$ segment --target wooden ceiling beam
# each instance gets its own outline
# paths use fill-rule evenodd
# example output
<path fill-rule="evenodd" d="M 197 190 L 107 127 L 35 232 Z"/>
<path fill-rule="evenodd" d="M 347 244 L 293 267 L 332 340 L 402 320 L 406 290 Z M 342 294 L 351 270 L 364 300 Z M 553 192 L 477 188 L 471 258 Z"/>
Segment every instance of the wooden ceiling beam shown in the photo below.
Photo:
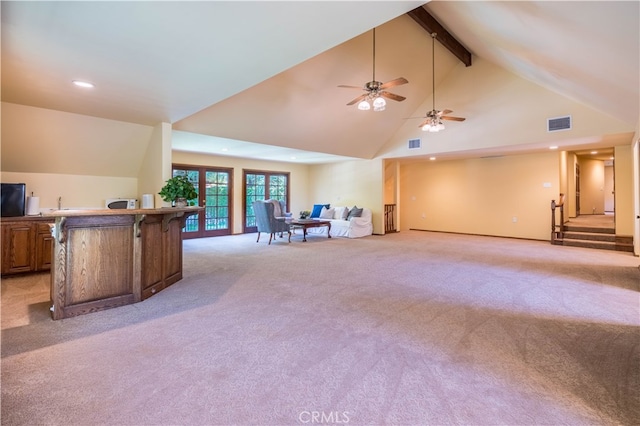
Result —
<path fill-rule="evenodd" d="M 448 32 L 424 7 L 421 6 L 406 13 L 430 34 L 436 33 L 436 39 L 453 54 L 465 64 L 466 67 L 471 66 L 472 62 L 471 53 Z"/>

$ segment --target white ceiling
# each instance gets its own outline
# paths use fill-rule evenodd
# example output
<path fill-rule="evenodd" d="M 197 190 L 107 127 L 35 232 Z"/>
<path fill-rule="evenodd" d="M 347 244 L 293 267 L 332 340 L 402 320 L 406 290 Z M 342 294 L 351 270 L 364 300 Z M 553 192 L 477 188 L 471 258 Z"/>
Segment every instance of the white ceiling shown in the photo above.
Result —
<path fill-rule="evenodd" d="M 2 2 L 2 101 L 142 124 L 174 123 L 174 148 L 286 161 L 313 162 L 331 161 L 345 157 L 372 158 L 399 126 L 431 95 L 430 40 L 424 31 L 404 13 L 424 3 L 419 1 L 239 2 L 204 1 L 198 2 Z M 636 126 L 640 112 L 640 70 L 639 1 L 533 2 L 437 1 L 425 6 L 475 57 L 481 57 L 542 86 Z M 339 84 L 360 85 L 371 79 L 371 30 L 376 26 L 376 80 L 386 81 L 403 75 L 411 83 L 391 90 L 408 98 L 405 102 L 392 104 L 382 113 L 364 115 L 344 105 L 360 93 L 335 87 Z M 441 80 L 458 62 L 438 44 L 436 52 L 436 80 Z M 93 90 L 81 90 L 69 85 L 73 79 L 85 79 L 97 84 Z M 287 91 L 274 90 L 286 78 Z"/>

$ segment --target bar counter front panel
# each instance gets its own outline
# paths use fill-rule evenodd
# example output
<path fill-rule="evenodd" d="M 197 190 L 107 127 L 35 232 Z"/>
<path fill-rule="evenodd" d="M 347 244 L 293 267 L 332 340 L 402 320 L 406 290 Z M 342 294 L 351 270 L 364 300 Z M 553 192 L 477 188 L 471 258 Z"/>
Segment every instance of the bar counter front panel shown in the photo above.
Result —
<path fill-rule="evenodd" d="M 188 217 L 203 211 L 202 207 L 140 209 L 130 210 L 58 210 L 45 215 L 55 217 L 55 225 L 52 230 L 54 241 L 51 275 L 51 313 L 53 319 L 61 319 L 134 303 L 141 301 L 182 279 L 182 230 Z"/>

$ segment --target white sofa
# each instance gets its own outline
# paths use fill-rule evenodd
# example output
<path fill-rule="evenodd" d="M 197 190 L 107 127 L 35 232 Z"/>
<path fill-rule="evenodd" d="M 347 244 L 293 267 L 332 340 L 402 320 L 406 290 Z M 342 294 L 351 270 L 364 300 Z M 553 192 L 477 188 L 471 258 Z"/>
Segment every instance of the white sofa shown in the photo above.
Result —
<path fill-rule="evenodd" d="M 348 214 L 350 210 L 348 207 L 343 207 L 339 206 L 337 207 L 323 208 L 318 219 L 331 220 L 331 228 L 330 233 L 331 237 L 337 237 L 358 238 L 372 235 L 373 231 L 372 218 L 372 213 L 370 209 L 366 208 L 362 208 L 362 213 L 360 217 L 352 217 L 347 220 Z M 321 234 L 326 235 L 327 231 L 327 227 L 320 227 L 316 228 L 310 228 L 306 231 L 310 234 Z"/>

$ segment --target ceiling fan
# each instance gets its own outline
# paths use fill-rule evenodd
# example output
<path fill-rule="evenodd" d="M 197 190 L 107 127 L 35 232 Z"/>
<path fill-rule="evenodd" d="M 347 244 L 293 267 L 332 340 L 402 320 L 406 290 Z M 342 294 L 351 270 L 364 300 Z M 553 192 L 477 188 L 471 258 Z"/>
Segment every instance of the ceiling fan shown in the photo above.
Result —
<path fill-rule="evenodd" d="M 364 87 L 345 85 L 340 85 L 337 87 L 346 88 L 353 88 L 366 91 L 367 92 L 348 103 L 348 106 L 358 103 L 358 109 L 363 110 L 369 110 L 371 107 L 368 101 L 372 102 L 374 111 L 380 111 L 384 110 L 386 106 L 386 102 L 384 98 L 390 99 L 396 101 L 402 101 L 406 99 L 405 97 L 386 91 L 389 88 L 408 83 L 408 80 L 402 77 L 383 83 L 375 80 L 375 28 L 373 28 L 373 76 L 372 81 L 366 83 Z"/>
<path fill-rule="evenodd" d="M 431 33 L 432 41 L 432 89 L 433 109 L 425 114 L 425 119 L 418 127 L 422 128 L 422 130 L 432 132 L 437 132 L 444 129 L 444 125 L 441 120 L 464 121 L 465 118 L 450 116 L 446 115 L 454 111 L 447 109 L 440 111 L 435 109 L 435 40 L 437 33 Z"/>

